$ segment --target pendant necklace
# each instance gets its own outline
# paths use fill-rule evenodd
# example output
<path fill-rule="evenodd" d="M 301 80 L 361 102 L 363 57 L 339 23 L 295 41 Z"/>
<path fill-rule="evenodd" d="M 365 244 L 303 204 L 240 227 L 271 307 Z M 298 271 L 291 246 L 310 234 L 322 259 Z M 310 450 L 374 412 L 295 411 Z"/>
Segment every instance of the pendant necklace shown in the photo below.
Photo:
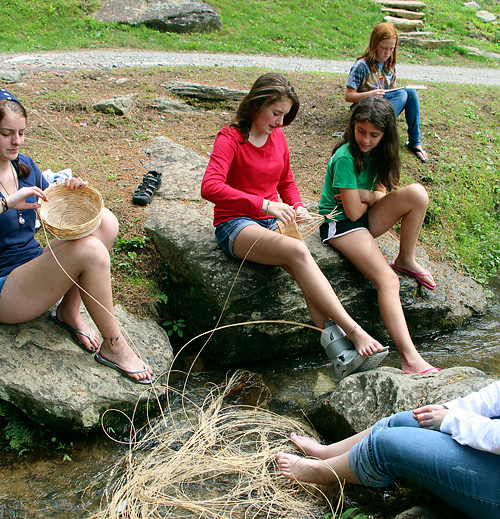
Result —
<path fill-rule="evenodd" d="M 19 189 L 16 175 L 15 170 L 12 164 L 13 163 L 9 161 L 14 181 L 14 185 L 16 189 L 16 191 Z M 21 226 L 25 223 L 25 219 L 22 215 L 22 211 L 17 209 L 16 210 L 18 217 L 18 221 Z M 1 181 L 0 180 L 0 184 L 2 188 L 9 197 L 11 195 L 10 194 L 5 187 Z"/>

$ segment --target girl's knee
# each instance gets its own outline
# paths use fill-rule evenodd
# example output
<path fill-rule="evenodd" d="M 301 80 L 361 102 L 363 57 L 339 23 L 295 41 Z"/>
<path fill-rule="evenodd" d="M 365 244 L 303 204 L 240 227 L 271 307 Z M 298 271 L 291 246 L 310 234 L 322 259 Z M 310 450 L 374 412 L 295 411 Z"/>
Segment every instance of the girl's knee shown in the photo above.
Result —
<path fill-rule="evenodd" d="M 119 229 L 119 225 L 118 220 L 114 214 L 108 209 L 104 208 L 103 214 L 100 226 L 100 230 L 109 238 L 112 243 L 118 234 Z"/>
<path fill-rule="evenodd" d="M 415 202 L 419 205 L 423 205 L 427 206 L 429 202 L 429 197 L 425 187 L 420 184 L 415 183 L 401 188 L 403 190 L 409 201 Z"/>
<path fill-rule="evenodd" d="M 288 251 L 287 249 L 287 254 L 291 261 L 291 263 L 298 261 L 301 262 L 307 262 L 311 260 L 312 256 L 307 246 L 303 241 L 292 238 L 288 238 L 287 243 Z"/>
<path fill-rule="evenodd" d="M 102 266 L 109 267 L 110 263 L 110 259 L 108 250 L 101 240 L 91 235 L 84 238 L 68 242 L 69 246 L 71 247 L 76 258 L 83 263 L 88 264 L 101 264 Z"/>
<path fill-rule="evenodd" d="M 378 292 L 383 291 L 387 293 L 392 292 L 399 294 L 400 288 L 400 283 L 398 275 L 390 268 L 384 270 L 383 275 L 379 276 L 372 281 L 374 285 Z"/>

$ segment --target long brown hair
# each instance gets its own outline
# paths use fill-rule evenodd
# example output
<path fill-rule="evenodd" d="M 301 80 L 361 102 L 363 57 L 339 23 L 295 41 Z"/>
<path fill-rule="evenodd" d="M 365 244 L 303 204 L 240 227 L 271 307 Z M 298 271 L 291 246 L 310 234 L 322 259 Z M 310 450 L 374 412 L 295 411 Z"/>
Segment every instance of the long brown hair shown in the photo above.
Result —
<path fill-rule="evenodd" d="M 384 71 L 389 71 L 393 70 L 396 64 L 397 56 L 396 57 L 398 41 L 399 39 L 395 27 L 391 23 L 383 22 L 376 25 L 372 31 L 368 46 L 363 55 L 356 59 L 361 59 L 365 60 L 371 71 L 376 72 L 377 70 L 375 64 L 375 56 L 377 48 L 380 42 L 387 39 L 395 39 L 396 43 L 394 50 L 391 55 L 386 61 L 383 68 Z"/>
<path fill-rule="evenodd" d="M 390 102 L 382 97 L 370 96 L 357 103 L 354 107 L 342 141 L 334 148 L 333 153 L 345 143 L 349 143 L 350 152 L 353 157 L 358 175 L 366 164 L 366 157 L 359 147 L 355 139 L 355 126 L 357 122 L 368 121 L 384 133 L 380 142 L 369 154 L 375 158 L 376 182 L 384 186 L 389 190 L 393 189 L 399 182 L 400 173 L 399 140 L 396 123 L 396 115 Z"/>
<path fill-rule="evenodd" d="M 292 85 L 284 75 L 279 73 L 268 73 L 259 77 L 254 83 L 249 92 L 242 100 L 239 105 L 234 118 L 230 126 L 238 129 L 243 134 L 244 138 L 243 143 L 248 142 L 249 134 L 253 122 L 262 110 L 274 103 L 282 99 L 287 98 L 291 100 L 292 106 L 290 110 L 284 117 L 283 122 L 283 126 L 289 125 L 295 118 L 300 105 L 299 99 L 295 93 Z"/>
<path fill-rule="evenodd" d="M 0 100 L 0 125 L 6 116 L 8 112 L 13 112 L 23 117 L 27 122 L 27 111 L 19 102 L 11 100 Z M 25 164 L 20 162 L 18 157 L 14 161 L 16 165 L 17 169 L 17 173 L 19 178 L 26 178 L 30 173 L 30 168 Z"/>

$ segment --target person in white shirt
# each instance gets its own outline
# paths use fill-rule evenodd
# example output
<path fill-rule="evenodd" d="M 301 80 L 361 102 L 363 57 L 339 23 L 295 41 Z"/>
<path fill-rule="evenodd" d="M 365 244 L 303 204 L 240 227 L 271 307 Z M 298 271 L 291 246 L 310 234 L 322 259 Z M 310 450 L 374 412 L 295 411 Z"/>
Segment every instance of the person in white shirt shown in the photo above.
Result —
<path fill-rule="evenodd" d="M 342 482 L 378 487 L 387 486 L 400 476 L 415 481 L 470 517 L 496 519 L 500 518 L 500 404 L 500 381 L 496 381 L 480 390 L 441 405 L 427 405 L 411 411 L 402 412 L 381 420 L 372 427 L 340 442 L 329 445 L 322 445 L 312 438 L 291 435 L 292 442 L 310 458 L 303 458 L 290 454 L 280 453 L 276 455 L 281 474 L 291 479 L 324 485 Z"/>

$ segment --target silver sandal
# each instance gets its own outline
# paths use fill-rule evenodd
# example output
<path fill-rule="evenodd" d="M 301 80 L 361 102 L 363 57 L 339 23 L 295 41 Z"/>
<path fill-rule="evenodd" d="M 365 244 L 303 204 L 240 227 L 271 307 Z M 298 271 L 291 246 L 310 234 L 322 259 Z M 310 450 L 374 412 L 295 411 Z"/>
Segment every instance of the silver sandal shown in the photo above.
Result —
<path fill-rule="evenodd" d="M 369 356 L 360 356 L 353 344 L 346 335 L 344 331 L 331 320 L 325 322 L 325 328 L 322 333 L 321 338 L 321 344 L 325 349 L 328 358 L 332 361 L 335 373 L 339 381 L 352 374 L 367 371 L 376 368 L 387 356 L 389 352 L 389 347 L 385 347 L 384 350 L 375 353 Z"/>

